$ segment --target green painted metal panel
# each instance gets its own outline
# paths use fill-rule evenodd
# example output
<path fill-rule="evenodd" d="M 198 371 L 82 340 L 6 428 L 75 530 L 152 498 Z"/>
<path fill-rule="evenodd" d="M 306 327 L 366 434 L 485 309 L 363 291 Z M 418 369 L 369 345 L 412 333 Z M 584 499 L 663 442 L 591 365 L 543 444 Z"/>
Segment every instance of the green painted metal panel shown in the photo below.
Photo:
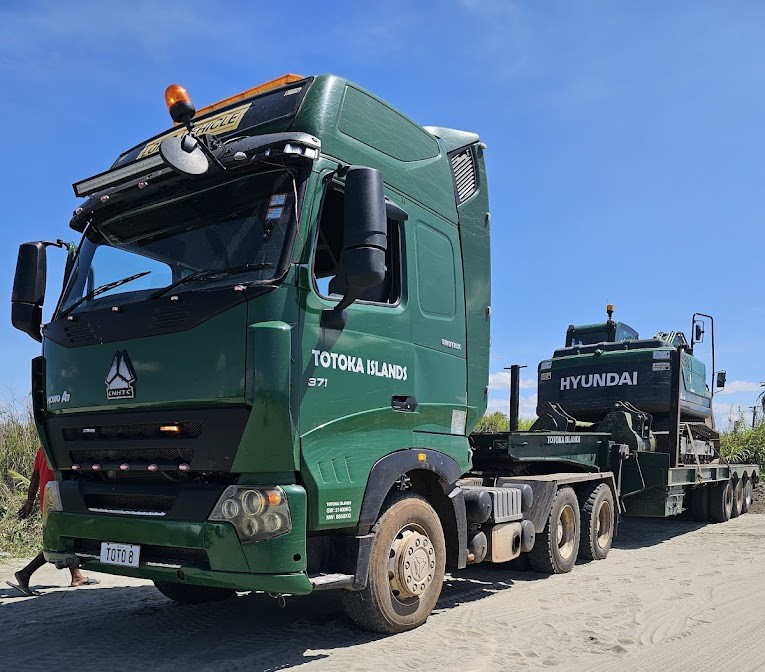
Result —
<path fill-rule="evenodd" d="M 408 156 L 413 122 L 396 112 L 394 117 L 389 116 L 390 107 L 372 94 L 340 77 L 332 75 L 323 75 L 315 78 L 293 123 L 292 129 L 307 132 L 321 139 L 323 155 L 348 164 L 372 167 L 382 172 L 386 186 L 405 197 L 406 202 L 413 201 L 453 222 L 457 219 L 450 165 L 444 153 L 440 151 L 437 141 L 423 130 L 419 130 L 417 145 L 431 144 L 435 149 L 432 158 L 412 161 L 397 160 L 396 156 Z M 370 115 L 364 122 L 367 134 L 373 134 L 379 115 L 398 120 L 397 124 L 389 121 L 385 134 L 386 152 L 379 151 L 339 130 L 343 104 L 348 86 L 370 98 L 366 102 Z"/>
<path fill-rule="evenodd" d="M 455 251 L 449 236 L 423 221 L 415 222 L 417 258 L 417 282 L 419 306 L 422 313 L 430 317 L 437 317 L 452 320 L 456 315 L 457 290 L 455 272 Z"/>
<path fill-rule="evenodd" d="M 346 88 L 340 112 L 338 131 L 374 149 L 403 162 L 419 161 L 439 157 L 439 148 L 435 138 L 397 111 L 370 95 L 349 84 Z"/>
<path fill-rule="evenodd" d="M 211 568 L 216 570 L 242 572 L 249 569 L 233 526 L 227 523 L 221 523 L 155 520 L 122 516 L 98 515 L 89 515 L 61 512 L 51 512 L 47 518 L 43 536 L 43 546 L 46 551 L 72 551 L 75 538 L 136 544 L 149 544 L 203 549 L 207 552 Z"/>
<path fill-rule="evenodd" d="M 244 402 L 245 350 L 247 307 L 243 302 L 189 330 L 110 343 L 68 349 L 48 339 L 44 345 L 47 395 L 68 391 L 68 401 L 48 402 L 48 412 L 53 414 L 89 411 L 98 411 L 225 403 L 240 403 Z M 106 399 L 106 379 L 116 352 L 127 351 L 136 375 L 134 399 Z"/>
<path fill-rule="evenodd" d="M 487 406 L 488 394 L 491 286 L 490 235 L 488 188 L 483 149 L 477 144 L 472 147 L 476 178 L 476 189 L 473 195 L 459 206 L 459 231 L 462 253 L 466 322 L 467 390 L 468 415 L 467 420 L 467 433 L 471 432 L 484 414 Z"/>

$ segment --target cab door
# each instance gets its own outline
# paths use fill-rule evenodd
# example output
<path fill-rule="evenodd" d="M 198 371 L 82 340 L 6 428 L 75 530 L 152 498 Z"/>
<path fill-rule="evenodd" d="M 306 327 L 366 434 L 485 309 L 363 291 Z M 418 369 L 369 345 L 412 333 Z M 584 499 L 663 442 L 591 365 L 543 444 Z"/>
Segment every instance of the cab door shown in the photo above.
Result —
<path fill-rule="evenodd" d="M 408 401 L 416 396 L 416 358 L 412 345 L 411 308 L 406 279 L 409 270 L 407 224 L 389 219 L 385 279 L 346 309 L 346 325 L 341 329 L 324 329 L 320 324 L 322 311 L 333 309 L 345 291 L 340 270 L 343 234 L 343 186 L 341 182 L 327 183 L 313 220 L 314 239 L 308 264 L 302 270 L 300 297 L 303 304 L 300 327 L 299 422 L 302 466 L 309 495 L 309 527 L 313 529 L 351 525 L 357 520 L 370 468 L 381 457 L 393 451 L 412 447 L 412 426 L 418 408 Z"/>

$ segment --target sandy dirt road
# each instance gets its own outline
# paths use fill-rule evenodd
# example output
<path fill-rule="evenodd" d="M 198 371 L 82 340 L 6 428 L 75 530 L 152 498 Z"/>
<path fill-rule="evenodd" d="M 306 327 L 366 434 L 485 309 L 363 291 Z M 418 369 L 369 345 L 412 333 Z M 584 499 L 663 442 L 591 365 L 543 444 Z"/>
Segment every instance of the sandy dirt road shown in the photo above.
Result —
<path fill-rule="evenodd" d="M 746 671 L 765 670 L 765 515 L 751 513 L 721 525 L 703 525 L 686 520 L 624 520 L 615 546 L 607 560 L 577 565 L 571 574 L 548 577 L 497 566 L 476 567 L 447 578 L 437 610 L 422 628 L 388 638 L 359 631 L 343 616 L 336 596 L 328 593 L 289 599 L 283 610 L 265 595 L 247 595 L 206 606 L 181 606 L 166 600 L 149 582 L 102 575 L 102 585 L 76 589 L 61 588 L 69 575 L 46 566 L 33 578 L 44 594 L 33 598 L 13 597 L 13 591 L 0 586 L 0 659 L 5 670 L 144 670 L 285 670 L 298 667 L 309 672 L 324 670 L 420 670 L 605 670 Z M 10 578 L 19 562 L 0 563 L 0 579 Z"/>

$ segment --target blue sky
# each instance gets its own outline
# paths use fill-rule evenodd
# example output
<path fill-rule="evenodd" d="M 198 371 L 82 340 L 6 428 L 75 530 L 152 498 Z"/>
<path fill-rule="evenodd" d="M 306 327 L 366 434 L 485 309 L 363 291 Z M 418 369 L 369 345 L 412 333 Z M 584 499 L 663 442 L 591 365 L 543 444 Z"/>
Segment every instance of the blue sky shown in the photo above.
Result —
<path fill-rule="evenodd" d="M 601 321 L 607 301 L 616 304 L 616 316 L 650 337 L 658 330 L 687 329 L 694 310 L 716 316 L 718 366 L 728 370 L 729 387 L 717 399 L 720 419 L 754 402 L 765 376 L 763 284 L 765 261 L 765 165 L 765 4 L 758 2 L 510 2 L 470 0 L 442 2 L 292 2 L 288 4 L 243 2 L 46 2 L 0 2 L 0 123 L 3 149 L 0 170 L 6 244 L 0 250 L 0 296 L 10 297 L 17 245 L 28 240 L 71 237 L 66 223 L 77 204 L 70 183 L 105 170 L 120 151 L 169 126 L 162 93 L 169 82 L 182 82 L 200 107 L 286 72 L 342 74 L 382 96 L 418 122 L 477 131 L 487 144 L 493 232 L 493 319 L 491 408 L 506 408 L 505 365 L 527 363 L 522 412 L 534 412 L 534 366 L 561 344 L 567 324 Z M 0 400 L 27 394 L 30 361 L 39 346 L 7 322 L 0 326 Z M 53 304 L 62 266 L 55 250 L 50 251 L 48 309 Z"/>

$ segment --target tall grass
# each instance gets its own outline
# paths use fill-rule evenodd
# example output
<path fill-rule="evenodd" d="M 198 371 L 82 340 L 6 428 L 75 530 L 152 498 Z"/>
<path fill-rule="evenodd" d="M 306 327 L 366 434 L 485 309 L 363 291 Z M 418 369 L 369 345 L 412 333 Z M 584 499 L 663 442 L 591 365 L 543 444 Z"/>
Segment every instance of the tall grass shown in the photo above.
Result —
<path fill-rule="evenodd" d="M 481 419 L 476 427 L 475 432 L 485 432 L 492 433 L 505 432 L 509 431 L 509 417 L 500 411 L 485 414 Z M 534 422 L 535 418 L 519 418 L 519 430 L 524 431 L 528 430 Z"/>
<path fill-rule="evenodd" d="M 15 557 L 32 555 L 38 552 L 41 544 L 41 522 L 39 512 L 36 506 L 34 513 L 26 520 L 18 520 L 17 512 L 26 498 L 29 482 L 39 441 L 29 406 L 12 401 L 0 404 L 0 553 Z"/>
<path fill-rule="evenodd" d="M 728 461 L 738 463 L 757 463 L 765 470 L 765 422 L 753 428 L 747 427 L 742 423 L 734 423 L 732 430 L 721 436 L 721 453 Z"/>

